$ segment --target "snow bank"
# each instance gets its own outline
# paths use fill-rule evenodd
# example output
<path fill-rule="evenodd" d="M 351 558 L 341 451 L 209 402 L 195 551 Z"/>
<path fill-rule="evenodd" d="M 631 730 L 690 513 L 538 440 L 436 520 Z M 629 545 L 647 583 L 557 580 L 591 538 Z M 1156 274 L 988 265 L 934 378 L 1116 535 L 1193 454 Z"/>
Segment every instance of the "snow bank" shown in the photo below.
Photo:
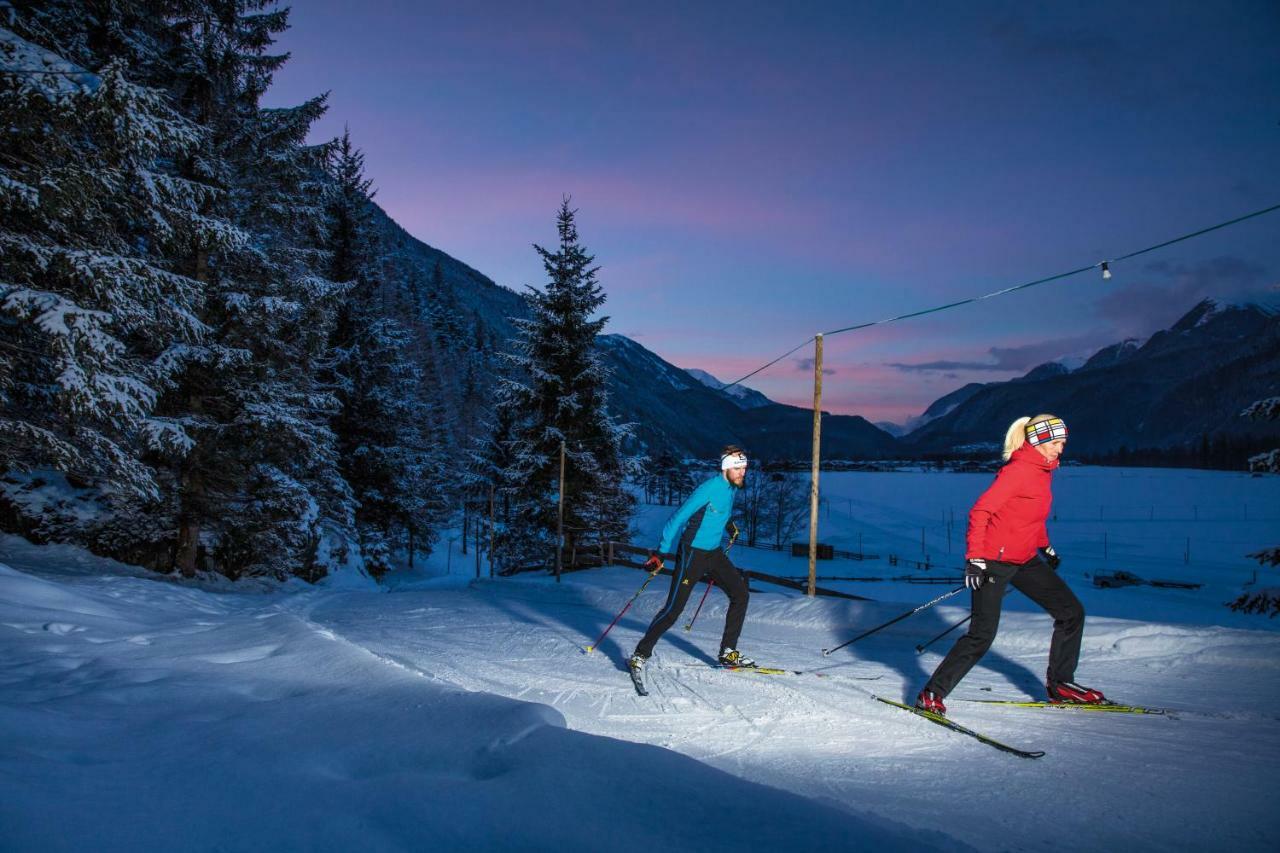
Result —
<path fill-rule="evenodd" d="M 0 564 L 0 652 L 6 662 L 0 704 L 0 831 L 5 849 L 26 850 L 637 850 L 832 850 L 863 843 L 881 849 L 964 848 L 941 834 L 916 831 L 877 817 L 860 818 L 807 797 L 762 786 L 668 749 L 567 729 L 564 714 L 547 704 L 458 689 L 354 643 L 310 617 L 317 607 L 332 613 L 408 597 L 370 593 L 249 593 L 201 589 L 189 584 L 88 570 L 96 558 L 82 555 L 73 571 L 57 564 L 67 549 L 40 549 L 5 539 L 5 560 L 16 550 L 27 571 Z"/>

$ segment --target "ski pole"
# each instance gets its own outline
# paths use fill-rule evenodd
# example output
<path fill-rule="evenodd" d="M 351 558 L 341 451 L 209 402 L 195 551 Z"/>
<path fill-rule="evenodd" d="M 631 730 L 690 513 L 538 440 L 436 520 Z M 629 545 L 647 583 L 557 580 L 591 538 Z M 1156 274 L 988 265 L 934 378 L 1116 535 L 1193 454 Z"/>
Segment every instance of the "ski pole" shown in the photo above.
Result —
<path fill-rule="evenodd" d="M 972 619 L 972 613 L 970 615 L 946 629 L 941 633 L 926 642 L 916 646 L 916 652 L 919 654 L 923 653 L 928 646 L 965 624 Z"/>
<path fill-rule="evenodd" d="M 649 574 L 649 575 L 637 591 L 626 604 L 601 635 L 593 644 L 589 645 L 585 648 L 585 652 L 589 654 L 593 651 L 622 617 L 632 604 L 640 595 L 651 581 L 660 573 L 663 566 L 660 563 L 658 568 Z"/>
<path fill-rule="evenodd" d="M 966 590 L 966 586 L 962 585 L 934 599 L 906 612 L 883 624 L 867 631 L 831 649 L 823 649 L 822 653 L 828 656 L 834 652 L 900 621 L 912 615 L 936 604 L 954 595 Z"/>
<path fill-rule="evenodd" d="M 972 613 L 960 621 L 954 624 L 933 638 L 926 642 L 916 646 L 916 651 L 919 655 L 929 646 L 935 642 L 968 622 L 972 619 Z M 1012 586 L 1005 590 L 1004 595 L 1006 598 Z"/>
<path fill-rule="evenodd" d="M 714 577 L 707 582 L 707 586 L 697 608 L 690 621 L 683 627 L 686 632 L 690 631 L 709 593 L 711 588 L 715 584 Z"/>

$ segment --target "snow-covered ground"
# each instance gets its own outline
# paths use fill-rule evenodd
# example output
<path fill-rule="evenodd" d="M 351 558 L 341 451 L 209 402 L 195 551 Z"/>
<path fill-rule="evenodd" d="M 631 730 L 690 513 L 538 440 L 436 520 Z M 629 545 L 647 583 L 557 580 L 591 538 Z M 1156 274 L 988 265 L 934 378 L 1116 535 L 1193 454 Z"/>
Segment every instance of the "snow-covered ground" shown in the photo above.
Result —
<path fill-rule="evenodd" d="M 472 557 L 441 550 L 417 574 L 401 573 L 384 591 L 178 583 L 58 547 L 38 548 L 8 536 L 0 545 L 0 850 L 612 850 L 1057 849 L 1271 850 L 1280 826 L 1269 785 L 1280 746 L 1280 624 L 1224 609 L 1254 568 L 1242 555 L 1280 536 L 1280 478 L 1252 479 L 1225 474 L 1068 469 L 1055 482 L 1059 519 L 1051 529 L 1068 577 L 1090 611 L 1079 678 L 1120 699 L 1178 710 L 1171 718 L 983 707 L 963 699 L 1038 695 L 1050 628 L 1048 618 L 1011 597 L 995 649 L 950 697 L 953 717 L 1008 743 L 1048 753 L 1035 762 L 1010 756 L 871 700 L 871 693 L 909 699 L 940 658 L 913 648 L 966 614 L 964 607 L 934 607 L 825 659 L 819 652 L 948 589 L 891 582 L 843 584 L 877 602 L 813 599 L 757 584 L 741 646 L 762 661 L 825 675 L 754 676 L 709 669 L 726 608 L 714 591 L 692 632 L 681 630 L 691 610 L 656 648 L 647 699 L 632 692 L 622 663 L 665 594 L 665 579 L 654 582 L 596 653 L 583 653 L 645 577 L 628 569 L 475 581 Z M 954 505 L 957 518 L 990 477 L 947 474 L 842 474 L 823 477 L 831 502 L 823 540 L 914 558 L 925 525 L 926 548 L 945 558 L 945 510 Z M 1154 509 L 1109 528 L 1118 543 L 1192 536 L 1191 561 L 1145 549 L 1091 554 L 1097 507 L 1139 506 L 1144 495 Z M 1203 590 L 1093 589 L 1083 574 L 1121 567 L 1147 577 L 1205 581 Z M 762 550 L 734 549 L 739 564 L 772 572 L 802 574 L 805 562 Z M 823 572 L 863 575 L 919 574 L 880 562 L 824 564 Z M 641 542 L 653 538 L 670 508 L 645 507 L 637 519 Z M 1248 520 L 1205 514 L 1249 501 Z"/>

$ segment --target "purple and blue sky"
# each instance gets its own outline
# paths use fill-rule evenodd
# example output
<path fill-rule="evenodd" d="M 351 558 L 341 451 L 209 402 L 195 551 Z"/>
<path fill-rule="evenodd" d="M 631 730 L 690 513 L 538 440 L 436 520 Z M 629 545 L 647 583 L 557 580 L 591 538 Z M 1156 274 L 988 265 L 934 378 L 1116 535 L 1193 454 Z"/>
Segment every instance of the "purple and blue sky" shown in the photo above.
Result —
<path fill-rule="evenodd" d="M 279 47 L 292 53 L 266 101 L 286 105 L 329 90 L 331 110 L 314 128 L 317 141 L 350 127 L 385 210 L 411 233 L 515 289 L 544 280 L 532 243 L 554 244 L 554 213 L 564 193 L 572 196 L 583 242 L 597 256 L 612 331 L 628 335 L 674 363 L 734 380 L 818 332 L 936 305 L 1092 263 L 1280 202 L 1280 5 L 1275 1 L 1205 3 L 853 3 L 487 3 L 297 0 Z M 899 422 L 965 382 L 1012 378 L 1046 360 L 1076 355 L 1166 326 L 1203 297 L 1280 299 L 1280 212 L 1115 266 L 1109 283 L 1092 273 L 941 314 L 827 339 L 824 409 Z M 800 351 L 747 383 L 779 401 L 812 404 L 811 352 Z"/>

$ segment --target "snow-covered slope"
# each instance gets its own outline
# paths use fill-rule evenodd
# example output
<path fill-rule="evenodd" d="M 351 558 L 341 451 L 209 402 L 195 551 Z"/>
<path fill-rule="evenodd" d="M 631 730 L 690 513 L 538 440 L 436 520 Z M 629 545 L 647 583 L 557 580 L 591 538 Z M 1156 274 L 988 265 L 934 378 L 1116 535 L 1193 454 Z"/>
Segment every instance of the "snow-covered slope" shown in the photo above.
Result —
<path fill-rule="evenodd" d="M 444 649 L 472 641 L 446 614 L 482 613 L 503 599 L 517 612 L 530 607 L 523 584 L 507 585 L 515 596 L 462 589 L 393 594 L 267 592 L 181 585 L 146 577 L 63 548 L 37 549 L 7 537 L 0 545 L 0 652 L 5 659 L 0 704 L 0 849 L 19 851 L 100 851 L 251 850 L 292 851 L 471 851 L 834 850 L 855 840 L 881 850 L 965 849 L 941 833 L 920 831 L 763 785 L 627 733 L 642 720 L 620 721 L 615 738 L 572 724 L 554 704 L 476 688 L 476 676 L 503 660 L 555 659 L 546 634 L 519 629 L 522 619 L 491 618 L 485 633 L 497 646 L 477 650 L 475 669 Z M 439 653 L 401 645 L 401 631 L 446 641 Z M 389 618 L 392 631 L 370 641 L 368 618 Z M 535 691 L 555 683 L 548 671 L 525 686 Z"/>
<path fill-rule="evenodd" d="M 1048 753 L 1036 762 L 1009 756 L 873 701 L 871 694 L 909 700 L 945 652 L 946 641 L 917 656 L 914 647 L 967 615 L 947 601 L 826 658 L 820 652 L 951 588 L 888 580 L 901 572 L 954 582 L 959 557 L 948 555 L 947 509 L 971 502 L 990 474 L 825 474 L 821 537 L 845 548 L 861 541 L 883 556 L 926 547 L 936 569 L 926 573 L 880 561 L 820 564 L 824 574 L 885 575 L 883 583 L 831 582 L 881 601 L 815 600 L 757 583 L 740 646 L 760 660 L 821 675 L 753 676 L 709 669 L 725 614 L 724 597 L 714 591 L 690 632 L 687 613 L 656 647 L 647 700 L 634 695 L 621 665 L 667 592 L 653 583 L 592 655 L 583 653 L 640 585 L 644 574 L 620 567 L 551 578 L 478 579 L 473 557 L 439 548 L 425 574 L 394 576 L 392 592 L 177 584 L 62 547 L 34 547 L 7 536 L 0 543 L 0 848 L 19 850 L 713 850 L 1046 850 L 1046 826 L 1077 850 L 1272 850 L 1279 825 L 1269 784 L 1280 747 L 1280 621 L 1231 613 L 1221 604 L 1251 571 L 1246 552 L 1274 539 L 1280 480 L 1212 472 L 1070 469 L 1058 472 L 1051 534 L 1064 560 L 1062 571 L 1089 611 L 1079 678 L 1120 699 L 1175 709 L 1173 717 L 1143 717 L 982 707 L 966 700 L 1038 695 L 1051 627 L 1048 617 L 1011 593 L 994 649 L 948 699 L 952 717 L 1011 744 Z M 1092 588 L 1087 576 L 1103 567 L 1207 584 L 1202 590 Z M 804 561 L 740 545 L 731 554 L 739 565 L 783 575 L 803 573 Z M 672 508 L 647 505 L 637 518 L 638 542 L 653 541 Z"/>

